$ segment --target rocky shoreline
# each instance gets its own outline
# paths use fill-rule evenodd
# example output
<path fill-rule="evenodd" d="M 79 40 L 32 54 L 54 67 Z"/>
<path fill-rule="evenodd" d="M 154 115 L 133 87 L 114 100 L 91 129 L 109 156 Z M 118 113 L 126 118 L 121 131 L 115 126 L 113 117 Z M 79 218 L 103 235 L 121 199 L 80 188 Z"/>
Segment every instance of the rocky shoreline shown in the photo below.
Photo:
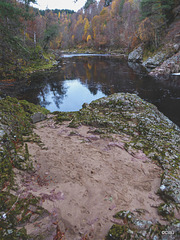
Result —
<path fill-rule="evenodd" d="M 179 48 L 180 50 L 180 45 L 178 44 L 168 44 L 163 47 L 160 51 L 156 53 L 151 57 L 145 60 L 143 60 L 144 50 L 143 46 L 140 46 L 131 52 L 128 56 L 128 61 L 131 62 L 143 64 L 141 65 L 146 68 L 146 69 L 149 73 L 149 75 L 158 79 L 164 79 L 164 80 L 168 79 L 170 75 L 175 74 L 179 75 L 180 71 L 180 53 Z"/>
<path fill-rule="evenodd" d="M 167 222 L 167 224 L 162 224 L 158 222 L 143 220 L 143 209 L 135 213 L 126 210 L 120 209 L 118 213 L 114 215 L 114 224 L 107 235 L 106 239 L 111 240 L 115 240 L 132 238 L 145 239 L 178 239 L 180 232 L 180 218 L 179 214 L 180 200 L 180 143 L 180 129 L 166 117 L 153 105 L 144 101 L 135 94 L 119 93 L 92 102 L 91 104 L 84 104 L 82 109 L 77 112 L 55 112 L 53 117 L 58 124 L 69 121 L 69 127 L 74 128 L 84 125 L 94 127 L 94 132 L 91 134 L 97 134 L 101 137 L 111 134 L 124 135 L 128 136 L 122 147 L 129 153 L 134 156 L 147 157 L 162 168 L 161 184 L 157 193 L 165 202 L 156 207 L 158 212 Z M 39 205 L 39 200 L 32 196 L 20 198 L 18 186 L 14 187 L 14 179 L 15 169 L 26 171 L 33 171 L 33 167 L 28 148 L 27 141 L 35 142 L 41 145 L 41 142 L 38 136 L 32 135 L 33 121 L 43 120 L 47 110 L 24 101 L 19 100 L 8 97 L 0 100 L 1 112 L 0 126 L 1 128 L 1 159 L 0 163 L 1 167 L 1 176 L 0 181 L 1 191 L 0 200 L 2 204 L 0 210 L 0 224 L 4 228 L 0 230 L 0 236 L 4 239 L 7 237 L 19 237 L 21 240 L 27 234 L 25 228 L 25 222 L 34 221 L 44 216 L 50 216 L 50 214 Z M 55 223 L 53 233 L 55 237 L 59 232 L 59 226 Z M 45 237 L 47 234 L 47 229 L 45 228 L 42 239 L 54 239 Z M 36 218 L 32 219 L 34 214 L 36 214 Z M 56 222 L 54 218 L 50 223 Z"/>
<path fill-rule="evenodd" d="M 112 50 L 113 51 L 106 50 L 103 52 L 99 52 L 91 50 L 82 50 L 84 49 L 69 51 L 71 50 L 66 50 L 62 52 L 60 51 L 52 51 L 57 61 L 59 61 L 61 57 L 60 57 L 62 53 L 71 54 L 108 54 L 111 56 L 119 58 L 128 60 L 129 64 L 133 63 L 134 64 L 140 64 L 143 68 L 147 70 L 148 74 L 153 77 L 162 80 L 167 80 L 172 75 L 179 75 L 180 73 L 180 44 L 176 43 L 174 44 L 170 44 L 170 43 L 165 45 L 162 49 L 157 52 L 155 52 L 152 56 L 145 59 L 144 54 L 145 49 L 143 45 L 141 45 L 136 48 L 131 52 L 127 55 L 127 50 L 122 49 L 118 51 Z"/>

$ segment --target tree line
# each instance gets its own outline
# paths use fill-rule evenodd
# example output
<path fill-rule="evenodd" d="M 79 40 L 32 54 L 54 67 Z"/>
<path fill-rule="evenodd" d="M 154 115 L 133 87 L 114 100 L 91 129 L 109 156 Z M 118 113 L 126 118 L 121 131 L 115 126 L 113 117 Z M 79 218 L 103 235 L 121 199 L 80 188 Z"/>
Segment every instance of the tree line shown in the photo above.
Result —
<path fill-rule="evenodd" d="M 22 62 L 25 64 L 34 59 L 42 58 L 42 51 L 49 49 L 87 48 L 91 47 L 97 50 L 108 49 L 125 49 L 127 52 L 142 43 L 149 47 L 158 47 L 168 26 L 174 19 L 173 10 L 179 4 L 178 0 L 101 0 L 97 2 L 96 0 L 87 0 L 85 6 L 77 12 L 69 10 L 39 10 L 30 6 L 35 0 L 1 0 L 0 5 L 0 47 L 1 63 L 0 68 L 7 68 L 12 62 L 15 69 Z"/>
<path fill-rule="evenodd" d="M 147 47 L 151 46 L 157 48 L 159 46 L 168 26 L 174 20 L 173 9 L 179 4 L 177 0 L 101 0 L 98 2 L 94 0 L 87 0 L 84 8 L 73 14 L 65 14 L 58 17 L 59 18 L 52 23 L 58 27 L 55 35 L 51 35 L 52 37 L 49 42 L 49 47 L 62 49 L 71 48 L 77 48 L 92 47 L 96 49 L 115 49 L 119 48 L 131 50 L 140 43 L 144 43 Z M 55 14 L 53 18 L 57 18 Z M 55 34 L 55 27 L 54 32 Z"/>

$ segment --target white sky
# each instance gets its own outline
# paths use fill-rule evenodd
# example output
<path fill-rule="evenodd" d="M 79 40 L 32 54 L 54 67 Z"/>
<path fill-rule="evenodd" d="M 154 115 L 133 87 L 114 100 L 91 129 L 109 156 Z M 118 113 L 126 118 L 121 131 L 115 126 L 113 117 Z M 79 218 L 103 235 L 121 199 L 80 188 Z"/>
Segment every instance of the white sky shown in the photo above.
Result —
<path fill-rule="evenodd" d="M 36 8 L 40 8 L 38 9 L 45 10 L 48 6 L 48 9 L 68 9 L 72 10 L 77 11 L 85 5 L 86 1 L 87 0 L 79 0 L 75 3 L 74 4 L 74 0 L 36 0 L 37 4 L 33 4 L 33 6 Z"/>

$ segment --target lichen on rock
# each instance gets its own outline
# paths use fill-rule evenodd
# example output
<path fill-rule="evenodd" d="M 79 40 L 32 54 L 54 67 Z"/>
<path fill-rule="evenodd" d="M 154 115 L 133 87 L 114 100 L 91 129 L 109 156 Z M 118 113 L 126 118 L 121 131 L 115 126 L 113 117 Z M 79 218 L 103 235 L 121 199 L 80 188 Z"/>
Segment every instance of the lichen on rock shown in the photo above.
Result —
<path fill-rule="evenodd" d="M 134 150 L 144 152 L 144 154 L 161 166 L 164 171 L 161 180 L 161 185 L 158 192 L 166 204 L 162 209 L 161 205 L 158 212 L 170 222 L 166 225 L 156 224 L 141 220 L 136 220 L 131 213 L 131 218 L 127 220 L 130 221 L 133 219 L 132 226 L 126 224 L 121 226 L 114 224 L 108 234 L 107 239 L 117 240 L 122 239 L 165 239 L 166 235 L 162 235 L 162 231 L 169 231 L 173 228 L 175 233 L 171 239 L 177 239 L 179 232 L 179 227 L 174 226 L 174 222 L 179 221 L 174 218 L 174 210 L 180 208 L 180 182 L 179 178 L 180 160 L 179 143 L 180 145 L 180 128 L 176 125 L 160 112 L 158 110 L 154 105 L 143 100 L 135 94 L 123 93 L 118 93 L 94 101 L 89 104 L 84 104 L 82 109 L 80 111 L 69 114 L 65 113 L 67 119 L 71 121 L 69 125 L 71 127 L 77 127 L 82 124 L 94 126 L 99 133 L 115 133 L 128 135 L 130 140 L 125 143 L 125 149 L 130 153 L 134 153 Z M 136 228 L 144 225 L 142 224 L 150 226 L 144 229 L 138 229 Z M 62 113 L 58 114 L 56 119 L 62 119 Z"/>
<path fill-rule="evenodd" d="M 46 115 L 49 111 L 45 109 L 35 105 L 23 100 L 20 101 L 15 98 L 8 97 L 4 99 L 0 99 L 0 159 L 0 227 L 0 239 L 28 239 L 28 236 L 24 227 L 24 223 L 28 221 L 32 215 L 32 211 L 29 209 L 29 205 L 33 205 L 37 203 L 38 199 L 33 196 L 22 197 L 18 192 L 17 186 L 15 186 L 14 181 L 14 169 L 28 170 L 32 170 L 33 168 L 32 162 L 29 156 L 29 153 L 27 145 L 24 141 L 24 136 L 29 136 L 32 132 L 33 125 L 32 122 L 31 115 L 36 112 L 40 112 Z M 41 214 L 37 210 L 44 210 L 40 207 L 37 207 L 36 214 Z M 15 194 L 12 194 L 12 189 Z"/>
<path fill-rule="evenodd" d="M 142 62 L 143 56 L 143 50 L 142 46 L 139 46 L 139 47 L 132 51 L 128 56 L 128 61 L 135 62 Z"/>
<path fill-rule="evenodd" d="M 178 221 L 171 222 L 169 225 L 163 225 L 158 222 L 156 223 L 146 220 L 140 220 L 138 215 L 133 213 L 129 211 L 119 211 L 114 217 L 115 219 L 119 219 L 121 220 L 121 224 L 114 224 L 111 228 L 106 237 L 106 240 L 110 240 L 133 239 L 139 239 L 144 240 L 148 239 L 159 240 L 166 240 L 170 239 L 174 240 L 179 239 L 180 229 L 180 222 Z"/>
<path fill-rule="evenodd" d="M 128 136 L 127 140 L 123 146 L 129 153 L 140 154 L 144 157 L 147 156 L 161 166 L 164 172 L 161 179 L 161 185 L 158 192 L 165 202 L 164 205 L 159 205 L 158 212 L 170 222 L 166 226 L 152 221 L 146 221 L 141 219 L 133 213 L 126 211 L 121 211 L 113 217 L 121 220 L 119 224 L 114 224 L 107 235 L 107 240 L 132 239 L 167 239 L 167 234 L 162 234 L 162 232 L 173 231 L 172 239 L 178 239 L 180 226 L 180 221 L 175 218 L 174 210 L 179 208 L 180 200 L 180 184 L 179 173 L 180 167 L 179 163 L 180 157 L 179 147 L 180 141 L 180 128 L 177 126 L 161 113 L 158 110 L 155 106 L 143 100 L 135 94 L 123 93 L 118 93 L 94 101 L 89 104 L 84 104 L 82 109 L 77 112 L 61 113 L 63 112 L 56 112 L 56 121 L 61 122 L 66 120 L 70 121 L 69 127 L 77 127 L 82 124 L 96 127 L 95 131 L 101 134 L 115 133 Z M 47 110 L 24 101 L 8 98 L 0 100 L 1 114 L 0 124 L 1 132 L 1 143 L 0 148 L 1 152 L 0 171 L 0 189 L 3 190 L 3 195 L 0 195 L 0 200 L 6 204 L 0 207 L 1 222 L 6 221 L 10 224 L 10 218 L 4 220 L 3 217 L 5 213 L 4 209 L 6 210 L 10 208 L 16 200 L 9 192 L 13 184 L 13 168 L 16 167 L 22 169 L 26 169 L 31 166 L 27 164 L 29 157 L 27 145 L 24 142 L 25 137 L 28 137 L 32 130 L 32 121 L 31 116 L 36 112 L 40 112 L 47 115 Z M 10 226 L 5 233 L 13 237 L 18 234 L 27 236 L 22 228 L 22 233 L 16 229 L 17 225 L 15 221 L 13 228 Z M 18 212 L 13 214 L 18 216 Z"/>
<path fill-rule="evenodd" d="M 166 79 L 167 76 L 168 78 L 170 74 L 175 73 L 179 73 L 180 71 L 180 51 L 171 57 L 165 60 L 162 64 L 158 66 L 150 72 L 150 74 L 151 76 L 161 78 L 159 77 Z"/>

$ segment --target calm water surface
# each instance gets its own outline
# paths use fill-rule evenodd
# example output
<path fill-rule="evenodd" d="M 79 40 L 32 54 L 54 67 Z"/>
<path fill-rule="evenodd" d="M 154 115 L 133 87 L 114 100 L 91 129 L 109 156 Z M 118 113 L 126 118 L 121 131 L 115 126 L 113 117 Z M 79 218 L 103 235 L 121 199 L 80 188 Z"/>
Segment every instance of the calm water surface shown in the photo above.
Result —
<path fill-rule="evenodd" d="M 114 57 L 102 55 L 101 56 L 95 55 L 91 56 L 81 55 L 65 55 L 58 69 L 58 71 L 47 77 L 38 75 L 34 75 L 28 87 L 21 88 L 16 97 L 27 100 L 45 107 L 51 111 L 75 111 L 81 109 L 83 102 L 89 103 L 93 100 L 106 96 L 113 93 L 124 92 L 135 93 L 145 100 L 149 101 L 157 106 L 159 110 L 180 126 L 180 76 L 176 76 L 167 81 L 159 81 L 149 77 L 145 71 L 140 65 L 127 62 Z"/>

